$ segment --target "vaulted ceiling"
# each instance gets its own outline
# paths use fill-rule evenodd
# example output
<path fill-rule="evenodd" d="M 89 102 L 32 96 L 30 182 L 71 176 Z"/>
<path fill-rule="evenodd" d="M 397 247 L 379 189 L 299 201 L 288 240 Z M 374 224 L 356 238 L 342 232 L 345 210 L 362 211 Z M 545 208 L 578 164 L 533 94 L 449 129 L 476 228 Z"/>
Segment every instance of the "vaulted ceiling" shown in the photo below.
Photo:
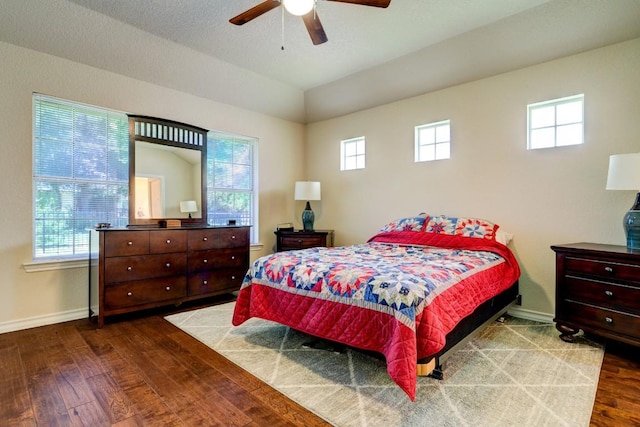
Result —
<path fill-rule="evenodd" d="M 316 10 L 328 38 L 326 43 L 314 47 L 300 17 L 289 15 L 279 7 L 241 26 L 232 25 L 228 20 L 264 0 L 0 0 L 0 40 L 232 105 L 303 123 L 321 120 L 615 43 L 640 37 L 640 0 L 395 0 L 385 9 L 332 1 L 318 0 Z"/>

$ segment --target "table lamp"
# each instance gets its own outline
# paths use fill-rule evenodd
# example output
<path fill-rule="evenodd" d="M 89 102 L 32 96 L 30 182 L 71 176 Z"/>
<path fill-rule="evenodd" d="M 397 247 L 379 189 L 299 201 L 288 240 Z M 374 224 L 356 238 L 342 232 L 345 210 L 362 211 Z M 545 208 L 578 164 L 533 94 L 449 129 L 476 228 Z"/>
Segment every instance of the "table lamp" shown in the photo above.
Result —
<path fill-rule="evenodd" d="M 313 231 L 314 227 L 315 215 L 310 206 L 310 201 L 321 200 L 321 186 L 320 182 L 306 181 L 299 181 L 295 183 L 295 200 L 301 200 L 306 201 L 306 205 L 305 209 L 302 213 L 302 217 L 303 229 L 306 231 Z"/>
<path fill-rule="evenodd" d="M 625 215 L 623 219 L 623 225 L 627 241 L 627 248 L 631 250 L 640 250 L 640 153 L 610 155 L 606 190 L 633 190 L 637 192 L 635 203 Z"/>
<path fill-rule="evenodd" d="M 192 213 L 197 212 L 197 205 L 196 201 L 191 200 L 193 201 L 181 201 L 180 204 L 180 209 L 181 213 L 188 213 L 188 218 L 192 218 L 191 212 Z"/>

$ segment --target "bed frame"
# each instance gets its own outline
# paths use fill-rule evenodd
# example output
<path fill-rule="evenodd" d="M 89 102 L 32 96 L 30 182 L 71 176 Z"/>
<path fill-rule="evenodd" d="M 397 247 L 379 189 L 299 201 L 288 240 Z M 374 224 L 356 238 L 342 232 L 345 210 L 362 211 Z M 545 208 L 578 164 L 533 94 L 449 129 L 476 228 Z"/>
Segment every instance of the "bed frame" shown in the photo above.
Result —
<path fill-rule="evenodd" d="M 478 306 L 472 314 L 462 319 L 454 329 L 446 335 L 446 342 L 445 346 L 436 356 L 426 359 L 418 360 L 418 376 L 430 376 L 437 379 L 443 379 L 443 365 L 446 360 L 455 350 L 464 345 L 476 335 L 483 327 L 492 322 L 504 314 L 510 305 L 519 300 L 519 283 L 517 280 L 513 285 L 499 294 Z"/>

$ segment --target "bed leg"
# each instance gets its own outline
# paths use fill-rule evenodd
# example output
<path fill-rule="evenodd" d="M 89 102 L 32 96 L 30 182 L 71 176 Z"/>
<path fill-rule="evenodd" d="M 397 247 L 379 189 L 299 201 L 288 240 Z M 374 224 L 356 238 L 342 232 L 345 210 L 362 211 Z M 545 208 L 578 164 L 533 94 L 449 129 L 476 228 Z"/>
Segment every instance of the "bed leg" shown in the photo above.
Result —
<path fill-rule="evenodd" d="M 428 376 L 438 380 L 442 380 L 444 377 L 443 373 L 443 369 L 442 365 L 438 364 Z"/>
<path fill-rule="evenodd" d="M 432 358 L 431 360 L 426 363 L 418 363 L 417 366 L 417 376 L 427 376 L 431 375 L 434 369 L 436 369 L 436 358 Z"/>

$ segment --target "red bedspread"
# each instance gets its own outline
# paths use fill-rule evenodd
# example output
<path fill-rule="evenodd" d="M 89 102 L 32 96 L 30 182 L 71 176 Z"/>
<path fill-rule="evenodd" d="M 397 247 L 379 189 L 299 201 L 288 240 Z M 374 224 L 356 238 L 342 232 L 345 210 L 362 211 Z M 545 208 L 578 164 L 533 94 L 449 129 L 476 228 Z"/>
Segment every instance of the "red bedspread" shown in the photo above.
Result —
<path fill-rule="evenodd" d="M 477 306 L 508 288 L 518 279 L 520 271 L 514 256 L 507 247 L 492 240 L 412 231 L 395 231 L 378 234 L 365 244 L 334 248 L 318 248 L 278 253 L 258 259 L 249 269 L 238 296 L 232 322 L 237 326 L 253 316 L 274 321 L 315 336 L 343 343 L 358 348 L 379 352 L 385 356 L 390 377 L 414 400 L 416 392 L 416 360 L 433 356 L 444 347 L 446 335 L 465 317 L 471 314 Z"/>

